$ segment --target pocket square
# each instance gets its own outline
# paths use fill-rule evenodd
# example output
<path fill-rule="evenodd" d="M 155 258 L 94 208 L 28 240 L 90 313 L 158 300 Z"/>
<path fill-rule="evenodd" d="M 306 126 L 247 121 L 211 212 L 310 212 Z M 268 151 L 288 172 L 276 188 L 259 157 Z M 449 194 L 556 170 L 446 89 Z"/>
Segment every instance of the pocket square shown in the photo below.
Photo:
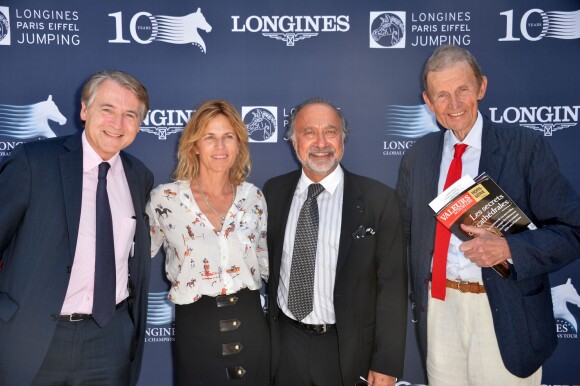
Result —
<path fill-rule="evenodd" d="M 353 238 L 358 239 L 363 238 L 368 235 L 374 235 L 375 231 L 371 228 L 366 228 L 365 226 L 361 225 L 352 233 Z"/>

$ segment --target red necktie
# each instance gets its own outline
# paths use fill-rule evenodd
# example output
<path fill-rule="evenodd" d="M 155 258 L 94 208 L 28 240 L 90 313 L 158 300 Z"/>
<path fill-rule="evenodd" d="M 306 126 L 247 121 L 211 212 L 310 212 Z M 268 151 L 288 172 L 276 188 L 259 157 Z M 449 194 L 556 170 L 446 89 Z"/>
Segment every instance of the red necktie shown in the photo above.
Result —
<path fill-rule="evenodd" d="M 433 298 L 445 300 L 446 288 L 446 272 L 447 258 L 451 233 L 444 225 L 437 221 L 432 271 L 432 282 L 431 293 Z M 462 173 L 462 162 L 461 158 L 467 147 L 467 144 L 456 144 L 454 156 L 449 168 L 444 187 L 446 189 L 460 178 Z"/>

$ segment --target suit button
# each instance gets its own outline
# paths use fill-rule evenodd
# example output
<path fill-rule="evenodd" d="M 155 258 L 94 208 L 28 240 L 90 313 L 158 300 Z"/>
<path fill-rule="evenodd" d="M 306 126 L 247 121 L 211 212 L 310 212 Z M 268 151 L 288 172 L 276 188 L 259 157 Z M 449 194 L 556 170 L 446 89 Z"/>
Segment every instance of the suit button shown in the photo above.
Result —
<path fill-rule="evenodd" d="M 67 266 L 66 269 L 68 274 L 72 273 L 71 272 L 71 266 Z"/>

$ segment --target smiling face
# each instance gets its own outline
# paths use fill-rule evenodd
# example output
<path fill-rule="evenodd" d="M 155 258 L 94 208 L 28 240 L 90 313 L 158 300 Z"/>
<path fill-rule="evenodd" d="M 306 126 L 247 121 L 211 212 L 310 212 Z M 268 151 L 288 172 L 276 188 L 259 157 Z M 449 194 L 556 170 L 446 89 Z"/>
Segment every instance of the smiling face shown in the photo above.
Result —
<path fill-rule="evenodd" d="M 465 62 L 456 62 L 451 66 L 439 71 L 433 71 L 428 73 L 427 78 L 428 92 L 423 92 L 423 97 L 428 107 L 436 116 L 438 122 L 444 127 L 453 131 L 456 137 L 461 141 L 466 137 L 477 120 L 478 110 L 478 101 L 484 97 L 487 85 L 487 80 L 485 76 L 482 79 L 481 85 L 478 85 L 476 77 L 471 67 Z"/>
<path fill-rule="evenodd" d="M 230 121 L 226 116 L 219 114 L 210 120 L 202 132 L 200 139 L 195 142 L 194 148 L 199 157 L 200 173 L 215 172 L 229 172 L 236 160 L 240 146 L 240 142 Z"/>
<path fill-rule="evenodd" d="M 106 161 L 132 143 L 140 129 L 140 113 L 142 109 L 142 105 L 132 91 L 111 80 L 104 80 L 98 87 L 93 100 L 88 106 L 82 101 L 80 116 L 85 123 L 85 133 L 88 142 L 100 157 Z"/>
<path fill-rule="evenodd" d="M 339 116 L 332 107 L 321 103 L 314 103 L 304 107 L 297 113 L 294 124 L 295 128 L 295 137 L 292 143 L 297 156 L 302 164 L 305 173 L 313 182 L 318 182 L 331 173 L 338 165 L 343 155 L 344 148 L 343 133 Z"/>

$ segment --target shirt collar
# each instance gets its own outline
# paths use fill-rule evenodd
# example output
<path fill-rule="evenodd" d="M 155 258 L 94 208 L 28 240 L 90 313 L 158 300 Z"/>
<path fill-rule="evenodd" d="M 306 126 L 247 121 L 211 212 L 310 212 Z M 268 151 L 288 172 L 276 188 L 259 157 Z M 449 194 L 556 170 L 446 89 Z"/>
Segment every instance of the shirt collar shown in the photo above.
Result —
<path fill-rule="evenodd" d="M 82 136 L 83 160 L 83 172 L 88 172 L 92 170 L 97 170 L 100 163 L 105 162 L 96 152 L 87 140 L 85 131 L 83 131 Z M 120 160 L 119 152 L 112 157 L 106 161 L 111 165 L 110 172 L 114 174 L 118 173 L 120 168 L 122 168 L 122 164 Z"/>
<path fill-rule="evenodd" d="M 444 144 L 445 150 L 453 154 L 454 150 L 453 148 L 455 144 L 462 143 L 479 150 L 481 150 L 481 146 L 483 125 L 483 119 L 481 114 L 478 110 L 478 115 L 476 121 L 474 125 L 464 140 L 461 142 L 457 139 L 451 130 L 446 130 L 444 137 Z"/>
<path fill-rule="evenodd" d="M 342 182 L 344 178 L 344 172 L 340 164 L 331 173 L 319 182 L 329 194 L 333 194 Z M 302 194 L 306 190 L 307 190 L 309 185 L 315 183 L 307 177 L 303 169 L 297 187 L 298 194 Z"/>

